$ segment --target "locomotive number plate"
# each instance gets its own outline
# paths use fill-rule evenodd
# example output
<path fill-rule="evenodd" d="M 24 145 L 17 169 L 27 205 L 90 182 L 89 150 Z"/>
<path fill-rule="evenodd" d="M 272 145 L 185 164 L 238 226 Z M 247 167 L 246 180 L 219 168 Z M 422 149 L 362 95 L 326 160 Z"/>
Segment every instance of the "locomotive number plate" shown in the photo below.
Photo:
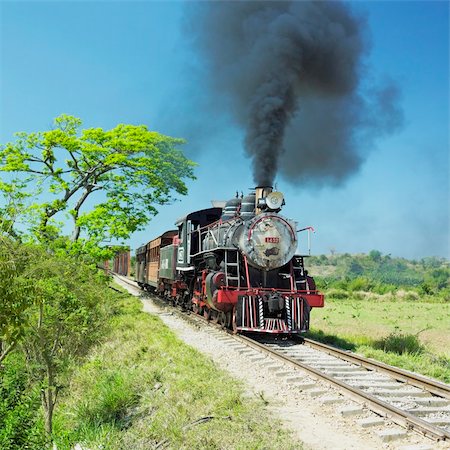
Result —
<path fill-rule="evenodd" d="M 279 237 L 265 237 L 265 242 L 268 243 L 279 243 L 280 239 Z"/>

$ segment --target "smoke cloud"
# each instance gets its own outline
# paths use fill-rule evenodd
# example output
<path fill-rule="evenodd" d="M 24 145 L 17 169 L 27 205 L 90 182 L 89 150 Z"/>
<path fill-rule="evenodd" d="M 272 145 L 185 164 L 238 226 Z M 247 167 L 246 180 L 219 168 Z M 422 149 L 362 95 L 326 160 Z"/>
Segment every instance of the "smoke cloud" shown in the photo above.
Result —
<path fill-rule="evenodd" d="M 205 59 L 213 93 L 219 99 L 225 99 L 236 121 L 246 129 L 245 150 L 252 157 L 254 180 L 258 185 L 272 185 L 278 173 L 289 181 L 319 184 L 339 183 L 358 169 L 364 158 L 364 149 L 370 148 L 376 138 L 392 131 L 402 123 L 402 114 L 398 106 L 399 91 L 393 83 L 386 83 L 382 86 L 369 85 L 364 59 L 370 49 L 365 18 L 355 15 L 347 4 L 334 1 L 264 2 L 202 2 L 192 8 L 188 30 Z"/>

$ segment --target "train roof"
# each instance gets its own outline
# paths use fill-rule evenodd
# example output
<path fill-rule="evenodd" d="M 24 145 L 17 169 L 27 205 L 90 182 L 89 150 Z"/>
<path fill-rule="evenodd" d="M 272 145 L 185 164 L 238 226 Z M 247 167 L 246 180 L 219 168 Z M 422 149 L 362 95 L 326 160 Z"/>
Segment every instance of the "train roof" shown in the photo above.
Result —
<path fill-rule="evenodd" d="M 214 215 L 220 216 L 222 213 L 222 208 L 218 207 L 214 207 L 212 208 L 208 208 L 189 213 L 188 215 L 181 217 L 180 218 L 176 220 L 175 225 L 179 226 L 181 224 L 190 219 L 199 217 L 200 216 L 209 214 Z"/>
<path fill-rule="evenodd" d="M 153 242 L 161 239 L 168 238 L 172 237 L 178 234 L 178 230 L 170 230 L 165 232 L 159 236 L 152 239 L 141 246 L 137 248 L 136 253 L 141 253 L 145 252 L 146 249 L 148 245 L 149 245 Z"/>
<path fill-rule="evenodd" d="M 224 208 L 227 202 L 227 200 L 211 200 L 211 203 L 213 207 L 218 208 Z"/>
<path fill-rule="evenodd" d="M 178 230 L 174 229 L 175 230 L 170 230 L 163 233 L 163 234 L 153 240 L 155 240 L 156 239 L 170 237 L 178 234 Z"/>

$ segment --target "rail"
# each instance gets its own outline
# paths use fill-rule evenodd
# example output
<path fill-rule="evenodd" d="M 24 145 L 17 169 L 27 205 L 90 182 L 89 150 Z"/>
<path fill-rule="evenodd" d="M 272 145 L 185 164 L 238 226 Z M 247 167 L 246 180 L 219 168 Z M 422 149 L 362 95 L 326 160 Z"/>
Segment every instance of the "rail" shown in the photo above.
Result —
<path fill-rule="evenodd" d="M 434 394 L 445 398 L 450 399 L 450 385 L 433 380 L 417 374 L 411 373 L 405 370 L 391 366 L 381 362 L 374 360 L 352 353 L 309 339 L 305 338 L 304 341 L 308 346 L 327 352 L 327 353 L 347 361 L 358 364 L 368 369 L 373 369 L 387 374 L 398 381 L 401 381 L 428 391 Z"/>
<path fill-rule="evenodd" d="M 305 371 L 311 373 L 317 377 L 337 386 L 346 392 L 350 397 L 359 402 L 362 400 L 365 405 L 378 414 L 387 417 L 396 423 L 409 429 L 414 429 L 420 432 L 426 436 L 438 440 L 446 440 L 450 439 L 450 433 L 425 421 L 378 398 L 318 370 L 308 365 L 280 353 L 246 336 L 236 336 L 237 339 L 245 343 L 249 346 L 263 352 L 268 353 L 274 358 L 290 365 L 295 368 L 300 368 Z M 396 368 L 391 369 L 396 370 Z"/>

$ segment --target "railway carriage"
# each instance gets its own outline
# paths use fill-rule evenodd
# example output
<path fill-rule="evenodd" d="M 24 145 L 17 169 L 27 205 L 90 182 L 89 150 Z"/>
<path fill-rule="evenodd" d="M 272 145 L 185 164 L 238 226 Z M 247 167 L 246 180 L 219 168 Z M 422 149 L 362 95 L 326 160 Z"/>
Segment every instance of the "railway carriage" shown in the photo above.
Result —
<path fill-rule="evenodd" d="M 136 275 L 138 283 L 144 288 L 154 290 L 172 302 L 217 321 L 237 332 L 251 332 L 281 334 L 298 334 L 308 330 L 311 307 L 323 307 L 324 295 L 316 290 L 313 278 L 307 275 L 304 266 L 304 255 L 297 254 L 297 231 L 311 232 L 309 226 L 299 231 L 295 222 L 279 214 L 285 200 L 280 192 L 273 192 L 271 187 L 258 187 L 246 197 L 230 199 L 222 208 L 214 207 L 190 213 L 176 222 L 178 229 L 167 232 L 136 251 Z"/>
<path fill-rule="evenodd" d="M 160 271 L 160 253 L 162 248 L 172 243 L 177 234 L 177 230 L 171 230 L 164 233 L 136 250 L 135 275 L 136 281 L 140 287 L 150 290 L 159 288 L 160 283 L 159 273 Z"/>
<path fill-rule="evenodd" d="M 113 257 L 109 260 L 104 261 L 103 268 L 107 271 L 111 270 L 111 267 L 113 272 L 126 277 L 130 276 L 131 269 L 131 265 L 130 248 L 128 247 L 124 247 L 120 249 L 117 249 Z"/>

